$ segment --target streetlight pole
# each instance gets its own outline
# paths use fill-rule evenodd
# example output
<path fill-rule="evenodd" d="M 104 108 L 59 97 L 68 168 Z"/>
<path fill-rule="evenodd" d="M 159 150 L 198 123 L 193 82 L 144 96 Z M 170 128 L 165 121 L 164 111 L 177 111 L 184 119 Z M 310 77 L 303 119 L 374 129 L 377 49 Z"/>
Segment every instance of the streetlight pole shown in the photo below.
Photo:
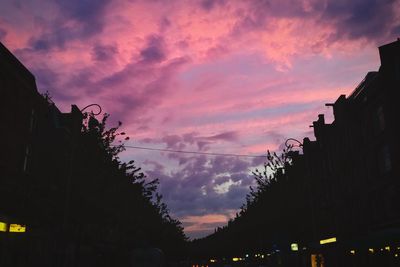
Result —
<path fill-rule="evenodd" d="M 73 133 L 71 136 L 71 144 L 69 164 L 69 168 L 67 178 L 65 201 L 64 209 L 63 226 L 63 233 L 65 237 L 68 231 L 68 222 L 70 210 L 71 190 L 72 184 L 71 186 L 73 172 L 74 158 L 75 151 L 76 147 L 76 137 Z M 90 107 L 95 106 L 98 108 L 98 112 L 94 113 L 93 110 L 91 113 L 95 116 L 102 114 L 102 107 L 98 104 L 94 103 L 86 106 L 80 110 L 81 116 L 85 110 Z M 68 261 L 74 259 L 68 259 L 68 244 L 64 244 L 66 245 L 64 253 L 65 253 L 64 257 L 64 261 L 62 264 L 62 266 L 68 267 L 68 264 L 74 264 Z M 65 238 L 64 242 L 67 242 L 66 238 Z M 82 126 L 82 121 L 81 124 Z"/>

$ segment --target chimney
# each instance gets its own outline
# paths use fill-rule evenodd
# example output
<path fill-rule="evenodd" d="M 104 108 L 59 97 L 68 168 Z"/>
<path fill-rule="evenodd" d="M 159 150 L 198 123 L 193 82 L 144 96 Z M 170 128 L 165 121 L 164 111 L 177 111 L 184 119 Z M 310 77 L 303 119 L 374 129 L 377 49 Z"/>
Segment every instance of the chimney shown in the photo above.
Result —
<path fill-rule="evenodd" d="M 397 41 L 379 47 L 379 51 L 381 63 L 381 67 L 380 71 L 381 71 L 385 74 L 391 76 L 391 77 L 400 76 L 400 38 L 398 38 Z"/>

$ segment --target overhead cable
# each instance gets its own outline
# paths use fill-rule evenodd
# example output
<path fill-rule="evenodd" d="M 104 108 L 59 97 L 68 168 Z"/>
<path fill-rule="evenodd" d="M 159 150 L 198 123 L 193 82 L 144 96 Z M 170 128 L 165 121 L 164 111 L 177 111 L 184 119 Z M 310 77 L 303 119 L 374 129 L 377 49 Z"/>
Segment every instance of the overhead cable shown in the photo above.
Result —
<path fill-rule="evenodd" d="M 124 145 L 125 148 L 129 148 L 136 149 L 154 151 L 166 152 L 175 153 L 196 154 L 203 155 L 220 156 L 239 157 L 243 157 L 260 158 L 264 158 L 267 156 L 257 155 L 242 154 L 224 153 L 205 152 L 195 151 L 179 150 L 167 149 L 155 148 L 136 146 Z"/>

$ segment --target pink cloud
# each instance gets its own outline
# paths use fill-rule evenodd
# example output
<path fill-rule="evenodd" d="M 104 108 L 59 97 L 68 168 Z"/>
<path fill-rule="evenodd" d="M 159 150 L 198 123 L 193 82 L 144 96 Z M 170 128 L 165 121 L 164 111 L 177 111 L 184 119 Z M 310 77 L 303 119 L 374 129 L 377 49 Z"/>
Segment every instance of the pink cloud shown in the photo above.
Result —
<path fill-rule="evenodd" d="M 193 238 L 205 236 L 203 235 L 207 234 L 212 233 L 214 229 L 215 229 L 219 226 L 223 225 L 227 223 L 230 218 L 224 214 L 206 214 L 208 215 L 196 216 L 188 216 L 181 219 L 182 222 L 185 227 L 185 231 Z"/>

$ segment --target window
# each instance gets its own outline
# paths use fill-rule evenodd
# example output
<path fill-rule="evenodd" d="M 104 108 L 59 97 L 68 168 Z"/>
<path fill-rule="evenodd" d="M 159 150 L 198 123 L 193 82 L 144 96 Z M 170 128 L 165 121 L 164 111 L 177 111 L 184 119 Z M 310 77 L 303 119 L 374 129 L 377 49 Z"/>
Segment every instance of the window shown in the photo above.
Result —
<path fill-rule="evenodd" d="M 23 171 L 26 172 L 27 172 L 28 168 L 28 163 L 30 154 L 30 150 L 29 145 L 27 145 L 25 150 L 25 154 L 23 167 Z"/>
<path fill-rule="evenodd" d="M 35 111 L 33 108 L 31 112 L 30 123 L 30 133 L 32 133 L 35 126 Z"/>
<path fill-rule="evenodd" d="M 373 118 L 374 128 L 375 134 L 379 134 L 381 132 L 385 129 L 385 123 L 384 114 L 382 106 L 379 106 L 376 111 L 376 113 L 374 113 Z"/>
<path fill-rule="evenodd" d="M 391 163 L 391 157 L 389 148 L 387 145 L 383 145 L 381 149 L 379 155 L 379 165 L 381 173 L 385 173 L 390 171 L 392 166 Z"/>

